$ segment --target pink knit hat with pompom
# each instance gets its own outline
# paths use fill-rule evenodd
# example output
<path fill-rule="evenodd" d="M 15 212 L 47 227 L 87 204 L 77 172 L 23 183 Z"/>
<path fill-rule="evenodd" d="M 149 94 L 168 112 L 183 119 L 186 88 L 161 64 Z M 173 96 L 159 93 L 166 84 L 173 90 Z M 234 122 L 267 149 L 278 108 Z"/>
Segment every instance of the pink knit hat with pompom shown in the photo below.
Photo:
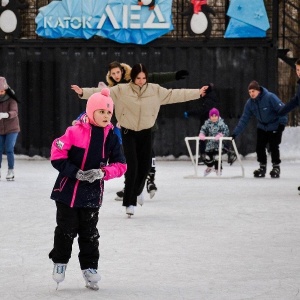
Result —
<path fill-rule="evenodd" d="M 91 96 L 89 98 L 87 102 L 86 108 L 86 112 L 91 124 L 97 125 L 96 124 L 94 120 L 94 113 L 95 111 L 100 109 L 107 110 L 113 113 L 113 110 L 114 106 L 112 98 L 110 96 L 110 92 L 109 88 L 104 88 L 100 91 L 102 92 L 95 93 Z"/>

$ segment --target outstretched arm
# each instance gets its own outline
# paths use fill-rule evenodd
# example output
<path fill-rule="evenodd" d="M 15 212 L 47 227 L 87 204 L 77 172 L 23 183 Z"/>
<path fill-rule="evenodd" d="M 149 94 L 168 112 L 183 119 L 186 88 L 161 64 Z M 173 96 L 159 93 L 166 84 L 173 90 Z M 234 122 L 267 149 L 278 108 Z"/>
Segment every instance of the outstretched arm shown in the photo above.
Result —
<path fill-rule="evenodd" d="M 75 91 L 78 95 L 78 96 L 82 97 L 83 93 L 82 87 L 81 89 L 79 86 L 75 85 L 71 85 L 71 89 Z"/>

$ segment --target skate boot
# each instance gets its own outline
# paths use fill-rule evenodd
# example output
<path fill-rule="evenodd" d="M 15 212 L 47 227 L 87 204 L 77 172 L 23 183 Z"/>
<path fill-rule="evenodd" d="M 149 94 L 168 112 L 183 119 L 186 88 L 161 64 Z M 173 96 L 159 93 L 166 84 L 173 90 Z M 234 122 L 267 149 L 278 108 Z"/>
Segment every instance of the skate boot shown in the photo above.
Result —
<path fill-rule="evenodd" d="M 236 151 L 230 150 L 228 150 L 227 156 L 228 154 L 228 158 L 227 162 L 231 165 L 237 160 L 237 156 L 235 152 Z"/>
<path fill-rule="evenodd" d="M 206 176 L 210 174 L 213 170 L 213 168 L 211 167 L 207 167 L 204 172 L 204 176 Z"/>
<path fill-rule="evenodd" d="M 99 288 L 98 283 L 101 279 L 101 276 L 98 274 L 96 269 L 84 269 L 86 270 L 82 270 L 83 276 L 84 279 L 86 283 L 86 287 L 93 290 L 98 290 Z"/>
<path fill-rule="evenodd" d="M 280 176 L 280 166 L 278 165 L 273 164 L 273 168 L 270 172 L 271 179 L 272 178 L 279 178 Z"/>
<path fill-rule="evenodd" d="M 120 191 L 116 192 L 116 196 L 117 195 L 115 199 L 117 201 L 123 201 L 124 192 L 124 188 Z"/>
<path fill-rule="evenodd" d="M 54 265 L 52 277 L 53 277 L 53 280 L 57 282 L 57 288 L 55 289 L 59 289 L 58 288 L 59 283 L 63 281 L 65 278 L 65 273 L 67 265 L 68 264 L 64 264 L 56 263 Z"/>
<path fill-rule="evenodd" d="M 198 159 L 198 165 L 204 165 L 205 164 L 206 154 L 201 154 Z"/>
<path fill-rule="evenodd" d="M 14 170 L 12 169 L 8 169 L 8 172 L 6 177 L 7 181 L 13 181 L 14 179 Z"/>
<path fill-rule="evenodd" d="M 258 169 L 253 172 L 254 176 L 254 177 L 259 178 L 265 177 L 266 171 L 266 165 L 262 164 L 261 164 L 259 168 L 260 169 Z"/>
<path fill-rule="evenodd" d="M 151 200 L 154 197 L 157 190 L 157 188 L 154 181 L 155 179 L 155 173 L 149 173 L 147 176 L 147 180 L 146 184 L 147 192 L 149 193 L 150 197 Z"/>
<path fill-rule="evenodd" d="M 131 218 L 132 215 L 134 215 L 134 207 L 135 206 L 131 205 L 127 207 L 126 208 L 126 213 L 128 216 L 128 218 Z"/>
<path fill-rule="evenodd" d="M 298 186 L 298 192 L 300 196 L 300 186 Z"/>

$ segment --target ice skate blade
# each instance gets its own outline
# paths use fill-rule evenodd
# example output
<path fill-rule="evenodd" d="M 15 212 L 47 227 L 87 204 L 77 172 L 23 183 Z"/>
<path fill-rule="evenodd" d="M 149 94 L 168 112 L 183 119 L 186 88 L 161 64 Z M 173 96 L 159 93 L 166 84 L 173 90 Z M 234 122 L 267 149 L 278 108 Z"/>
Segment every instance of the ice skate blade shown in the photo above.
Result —
<path fill-rule="evenodd" d="M 127 214 L 128 218 L 132 218 L 130 217 L 134 214 Z"/>
<path fill-rule="evenodd" d="M 115 199 L 115 201 L 123 201 L 123 198 L 122 197 L 118 197 L 118 195 Z"/>
<path fill-rule="evenodd" d="M 265 175 L 254 175 L 254 178 L 265 178 Z"/>
<path fill-rule="evenodd" d="M 14 181 L 14 178 L 8 178 L 5 180 L 10 181 Z"/>
<path fill-rule="evenodd" d="M 149 193 L 150 197 L 151 200 L 155 195 L 156 191 L 155 190 L 151 190 Z"/>
<path fill-rule="evenodd" d="M 97 283 L 87 282 L 86 284 L 86 288 L 93 290 L 99 290 L 99 287 Z"/>

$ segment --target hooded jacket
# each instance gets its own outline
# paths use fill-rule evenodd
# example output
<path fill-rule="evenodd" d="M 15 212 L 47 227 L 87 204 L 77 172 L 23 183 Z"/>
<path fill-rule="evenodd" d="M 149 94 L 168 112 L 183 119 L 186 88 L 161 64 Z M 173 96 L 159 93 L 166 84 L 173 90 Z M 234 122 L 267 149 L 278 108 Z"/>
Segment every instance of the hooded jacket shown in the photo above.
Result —
<path fill-rule="evenodd" d="M 280 117 L 278 114 L 280 110 L 284 105 L 282 101 L 273 93 L 269 92 L 265 87 L 261 87 L 261 91 L 255 99 L 249 98 L 246 103 L 244 109 L 243 113 L 236 127 L 233 131 L 233 135 L 237 136 L 238 135 L 243 132 L 252 116 L 256 117 L 257 121 L 257 128 L 261 129 L 265 131 L 277 131 L 280 124 L 285 125 L 287 124 L 287 116 Z"/>
<path fill-rule="evenodd" d="M 102 203 L 104 184 L 104 180 L 109 180 L 123 175 L 127 168 L 126 162 L 118 138 L 113 131 L 113 125 L 110 124 L 104 128 L 79 121 L 74 126 L 68 127 L 64 135 L 54 140 L 51 149 L 51 162 L 54 168 L 60 171 L 51 194 L 51 199 L 61 202 L 71 207 L 100 207 Z M 90 183 L 87 181 L 81 181 L 77 180 L 76 175 L 79 170 L 99 169 L 100 167 L 105 173 L 104 178 Z"/>

